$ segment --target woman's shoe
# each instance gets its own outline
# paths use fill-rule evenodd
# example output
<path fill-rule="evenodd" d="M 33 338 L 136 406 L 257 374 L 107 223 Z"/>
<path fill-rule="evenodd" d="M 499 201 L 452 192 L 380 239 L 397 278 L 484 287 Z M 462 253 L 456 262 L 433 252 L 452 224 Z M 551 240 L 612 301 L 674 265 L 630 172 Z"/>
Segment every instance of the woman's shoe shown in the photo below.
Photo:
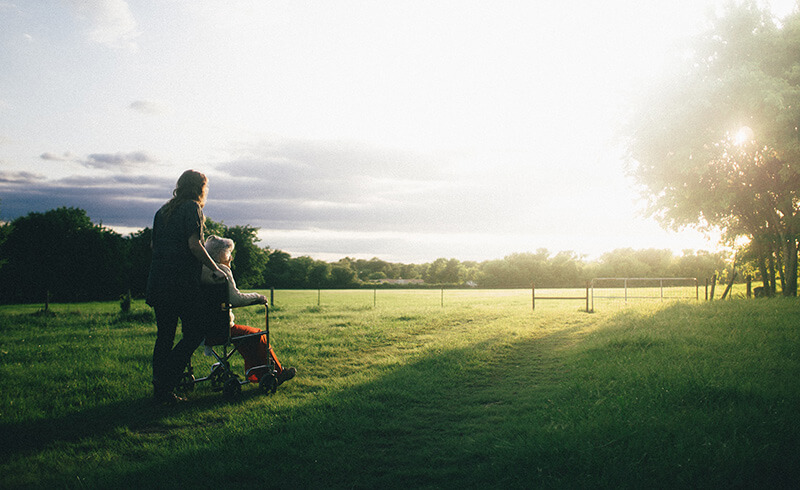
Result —
<path fill-rule="evenodd" d="M 161 405 L 173 405 L 187 401 L 185 398 L 180 397 L 170 390 L 156 390 L 154 393 L 154 403 Z"/>

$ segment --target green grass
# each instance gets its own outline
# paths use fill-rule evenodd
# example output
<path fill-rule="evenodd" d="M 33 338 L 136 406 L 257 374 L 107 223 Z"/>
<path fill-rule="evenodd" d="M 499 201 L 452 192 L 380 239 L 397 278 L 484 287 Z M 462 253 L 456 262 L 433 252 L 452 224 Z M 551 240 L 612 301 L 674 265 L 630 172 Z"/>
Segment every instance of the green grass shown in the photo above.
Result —
<path fill-rule="evenodd" d="M 645 302 L 584 313 L 581 301 L 546 301 L 531 312 L 530 291 L 444 291 L 426 291 L 330 291 L 297 291 L 278 291 L 270 318 L 273 344 L 283 363 L 298 368 L 299 375 L 269 397 L 246 387 L 240 402 L 230 403 L 202 384 L 190 396 L 190 402 L 179 407 L 155 407 L 150 400 L 150 361 L 155 329 L 149 308 L 136 302 L 132 314 L 122 318 L 117 304 L 51 305 L 51 315 L 36 314 L 37 307 L 2 307 L 0 315 L 0 488 L 110 488 L 114 487 L 375 488 L 577 488 L 661 488 L 797 487 L 800 482 L 800 384 L 800 302 L 782 299 L 675 303 Z M 238 309 L 237 322 L 263 326 L 263 308 Z M 193 360 L 199 373 L 211 363 L 198 352 Z"/>

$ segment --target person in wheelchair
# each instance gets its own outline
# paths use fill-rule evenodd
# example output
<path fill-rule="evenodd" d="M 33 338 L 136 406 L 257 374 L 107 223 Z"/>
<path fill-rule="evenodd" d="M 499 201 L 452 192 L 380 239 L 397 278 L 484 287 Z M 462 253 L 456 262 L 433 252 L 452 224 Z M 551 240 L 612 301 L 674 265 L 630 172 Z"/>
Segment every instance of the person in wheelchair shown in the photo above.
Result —
<path fill-rule="evenodd" d="M 233 240 L 212 235 L 205 241 L 205 248 L 211 258 L 215 261 L 226 277 L 229 289 L 229 300 L 232 307 L 230 311 L 230 324 L 232 337 L 261 332 L 258 328 L 236 324 L 234 315 L 233 308 L 259 304 L 267 304 L 267 298 L 263 295 L 256 293 L 243 293 L 238 290 L 230 267 L 232 260 L 232 255 L 235 244 Z M 244 359 L 246 372 L 252 367 L 266 364 L 268 355 L 272 358 L 277 374 L 277 380 L 280 384 L 293 378 L 296 373 L 296 367 L 284 368 L 279 361 L 271 345 L 267 345 L 266 337 L 262 335 L 248 340 L 238 346 L 238 350 Z M 201 282 L 211 284 L 215 283 L 211 270 L 204 265 L 201 276 Z M 257 375 L 251 374 L 253 383 L 258 381 Z"/>

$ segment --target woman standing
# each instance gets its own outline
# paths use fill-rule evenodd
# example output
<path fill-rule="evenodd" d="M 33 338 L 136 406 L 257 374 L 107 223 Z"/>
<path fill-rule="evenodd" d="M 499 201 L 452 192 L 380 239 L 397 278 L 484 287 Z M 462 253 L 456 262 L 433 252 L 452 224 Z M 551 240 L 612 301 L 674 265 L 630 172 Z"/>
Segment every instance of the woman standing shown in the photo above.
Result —
<path fill-rule="evenodd" d="M 204 216 L 202 210 L 205 204 L 208 190 L 206 175 L 193 170 L 187 170 L 180 177 L 173 192 L 173 198 L 160 208 L 155 215 L 152 233 L 152 260 L 148 279 L 146 301 L 155 310 L 157 334 L 153 355 L 153 376 L 154 398 L 157 403 L 173 403 L 181 400 L 173 391 L 185 366 L 203 339 L 203 333 L 196 318 L 201 270 L 203 265 L 209 268 L 215 280 L 224 281 L 225 275 L 207 253 L 203 245 L 203 234 Z M 182 340 L 173 347 L 179 318 L 181 322 Z"/>

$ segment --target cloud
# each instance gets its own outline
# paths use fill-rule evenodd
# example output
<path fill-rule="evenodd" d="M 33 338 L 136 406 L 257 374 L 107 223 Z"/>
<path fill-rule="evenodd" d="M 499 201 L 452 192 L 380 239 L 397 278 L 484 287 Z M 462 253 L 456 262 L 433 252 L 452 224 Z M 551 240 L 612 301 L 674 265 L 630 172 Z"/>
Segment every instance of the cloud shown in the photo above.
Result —
<path fill-rule="evenodd" d="M 77 156 L 76 156 L 69 152 L 65 152 L 61 154 L 58 154 L 50 152 L 45 152 L 40 155 L 40 159 L 51 161 L 73 161 L 77 160 Z"/>
<path fill-rule="evenodd" d="M 169 112 L 169 105 L 163 102 L 156 100 L 135 100 L 129 106 L 129 108 L 135 111 L 145 114 L 161 114 Z"/>
<path fill-rule="evenodd" d="M 154 163 L 158 161 L 145 152 L 139 151 L 127 153 L 102 153 L 90 154 L 87 159 L 82 161 L 85 166 L 104 169 L 108 168 L 113 169 L 128 169 L 137 167 L 141 164 Z"/>
<path fill-rule="evenodd" d="M 204 210 L 207 217 L 230 226 L 248 225 L 260 228 L 261 244 L 287 251 L 294 256 L 308 254 L 331 261 L 344 256 L 379 257 L 394 261 L 420 262 L 439 257 L 482 260 L 542 247 L 587 252 L 612 249 L 637 235 L 630 222 L 611 226 L 592 226 L 590 213 L 576 213 L 569 223 L 559 222 L 552 209 L 552 195 L 544 196 L 542 207 L 527 206 L 514 183 L 520 176 L 469 179 L 435 165 L 437 158 L 410 153 L 382 152 L 357 145 L 284 141 L 279 144 L 253 146 L 239 158 L 200 169 L 210 178 L 210 198 Z M 169 199 L 181 169 L 146 174 L 109 172 L 93 178 L 78 176 L 53 181 L 27 172 L 0 172 L 0 219 L 7 220 L 64 206 L 84 209 L 94 222 L 125 232 L 151 226 L 154 213 Z M 76 163 L 92 162 L 112 169 L 131 162 L 152 160 L 145 152 L 92 154 L 89 158 L 74 158 Z M 386 160 L 416 171 L 382 175 L 378 169 Z M 71 154 L 43 154 L 42 158 L 59 161 L 71 158 Z M 530 182 L 530 194 L 539 194 L 537 184 Z M 570 200 L 555 200 L 556 205 L 563 208 Z"/>
<path fill-rule="evenodd" d="M 21 12 L 20 8 L 15 4 L 11 2 L 1 1 L 0 2 L 0 12 L 7 11 L 13 11 L 17 13 Z"/>
<path fill-rule="evenodd" d="M 302 230 L 321 229 L 357 232 L 442 233 L 450 232 L 503 231 L 518 227 L 519 223 L 509 212 L 506 198 L 515 192 L 497 176 L 487 179 L 474 179 L 472 173 L 461 171 L 451 156 L 394 150 L 338 141 L 319 141 L 283 140 L 241 149 L 246 156 L 217 165 L 216 175 L 209 174 L 211 192 L 206 212 L 213 219 L 271 229 Z"/>
<path fill-rule="evenodd" d="M 82 158 L 70 152 L 57 153 L 53 152 L 46 152 L 39 155 L 42 160 L 61 162 L 73 162 L 78 163 L 88 168 L 115 170 L 126 172 L 141 168 L 143 164 L 148 164 L 157 163 L 158 159 L 143 151 L 133 151 L 135 152 L 99 153 L 90 154 L 86 158 Z"/>
<path fill-rule="evenodd" d="M 7 184 L 25 184 L 43 180 L 44 176 L 40 174 L 35 174 L 30 172 L 26 172 L 0 172 L 0 183 Z"/>
<path fill-rule="evenodd" d="M 122 0 L 72 0 L 71 2 L 78 14 L 88 19 L 91 25 L 88 36 L 91 41 L 113 48 L 123 48 L 135 51 L 139 48 L 133 40 L 138 36 L 137 23 L 126 1 Z"/>
<path fill-rule="evenodd" d="M 98 178 L 75 177 L 56 180 L 48 180 L 39 175 L 23 173 L 0 173 L 0 211 L 3 219 L 10 220 L 35 212 L 42 212 L 60 207 L 74 207 L 86 210 L 93 222 L 111 226 L 139 228 L 151 226 L 154 213 L 170 196 L 175 181 L 170 177 L 128 176 L 118 176 Z"/>
<path fill-rule="evenodd" d="M 491 212 L 494 200 L 487 190 L 443 170 L 430 155 L 382 149 L 360 144 L 289 140 L 238 148 L 240 157 L 198 170 L 204 171 L 210 178 L 210 194 L 205 214 L 212 219 L 234 225 L 249 225 L 267 229 L 300 230 L 324 229 L 356 233 L 370 232 L 433 233 L 455 230 L 475 229 L 474 220 Z M 73 162 L 89 167 L 112 171 L 112 176 L 90 180 L 79 178 L 37 182 L 24 192 L 6 187 L 0 188 L 4 212 L 26 213 L 61 206 L 72 206 L 84 208 L 94 220 L 101 220 L 109 226 L 149 226 L 154 212 L 168 199 L 180 172 L 161 177 L 141 177 L 142 165 L 153 164 L 157 160 L 144 151 L 98 153 L 80 157 L 68 152 L 49 152 L 39 155 L 44 161 Z M 503 220 L 496 216 L 493 224 L 499 226 Z"/>

